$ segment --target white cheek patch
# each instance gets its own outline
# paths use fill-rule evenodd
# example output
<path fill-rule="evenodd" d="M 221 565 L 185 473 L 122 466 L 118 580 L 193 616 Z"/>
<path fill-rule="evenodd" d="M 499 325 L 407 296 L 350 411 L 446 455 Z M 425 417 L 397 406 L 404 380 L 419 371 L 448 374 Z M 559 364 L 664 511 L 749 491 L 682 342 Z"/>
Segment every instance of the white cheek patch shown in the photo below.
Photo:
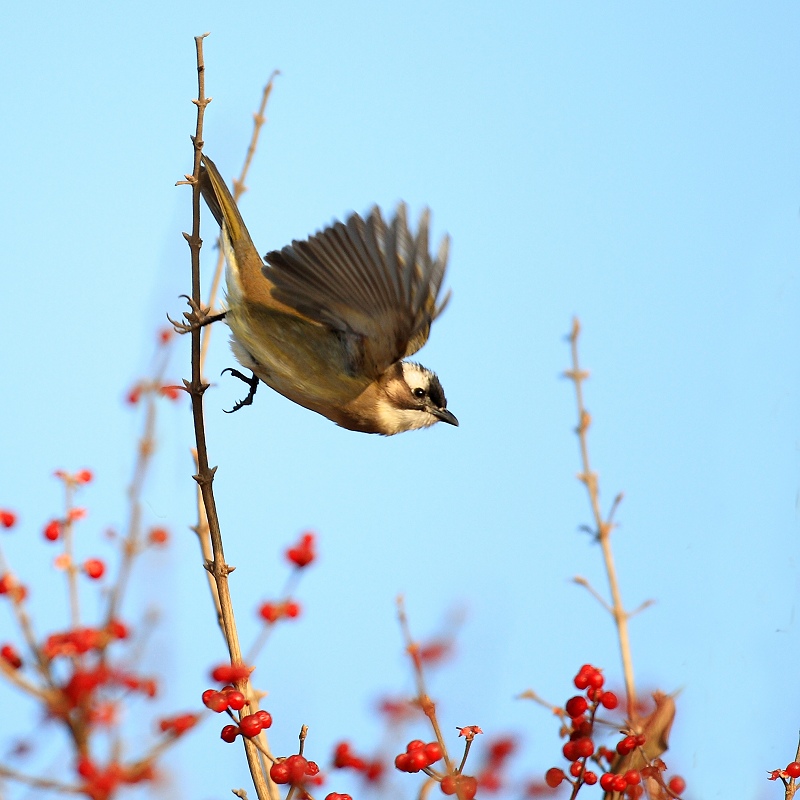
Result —
<path fill-rule="evenodd" d="M 439 421 L 435 416 L 426 411 L 396 408 L 384 400 L 380 400 L 377 407 L 377 414 L 383 430 L 388 436 L 410 430 L 414 430 L 430 426 Z"/>

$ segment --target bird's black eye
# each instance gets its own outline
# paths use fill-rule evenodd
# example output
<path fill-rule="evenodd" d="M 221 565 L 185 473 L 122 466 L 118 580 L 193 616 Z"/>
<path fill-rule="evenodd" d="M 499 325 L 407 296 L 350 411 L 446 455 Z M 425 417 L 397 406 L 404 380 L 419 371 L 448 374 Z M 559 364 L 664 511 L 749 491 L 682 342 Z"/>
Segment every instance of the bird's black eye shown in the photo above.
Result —
<path fill-rule="evenodd" d="M 415 397 L 420 398 L 421 398 L 425 397 L 426 393 L 424 389 L 418 387 L 412 390 Z"/>

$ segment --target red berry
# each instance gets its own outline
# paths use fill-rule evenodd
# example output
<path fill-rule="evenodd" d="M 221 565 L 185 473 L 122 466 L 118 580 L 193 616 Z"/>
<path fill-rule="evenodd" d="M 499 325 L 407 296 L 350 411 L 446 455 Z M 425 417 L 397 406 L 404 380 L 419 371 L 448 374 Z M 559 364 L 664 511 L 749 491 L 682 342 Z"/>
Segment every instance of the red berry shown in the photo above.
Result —
<path fill-rule="evenodd" d="M 616 746 L 617 752 L 621 755 L 626 755 L 631 752 L 636 748 L 636 739 L 632 736 L 625 736 Z"/>
<path fill-rule="evenodd" d="M 61 523 L 57 520 L 51 520 L 44 529 L 44 537 L 50 541 L 55 541 L 59 538 L 61 531 Z"/>
<path fill-rule="evenodd" d="M 634 737 L 636 747 L 641 747 L 646 743 L 646 738 L 644 734 L 639 734 Z"/>
<path fill-rule="evenodd" d="M 574 679 L 574 686 L 580 690 L 584 690 L 588 687 L 589 683 L 589 679 L 587 674 L 581 672 L 576 675 Z"/>
<path fill-rule="evenodd" d="M 301 607 L 299 603 L 292 600 L 290 600 L 285 603 L 283 608 L 285 616 L 289 618 L 295 618 L 299 616 L 301 612 Z"/>
<path fill-rule="evenodd" d="M 0 509 L 0 526 L 9 529 L 15 525 L 17 517 L 15 513 L 9 510 Z"/>
<path fill-rule="evenodd" d="M 261 722 L 254 713 L 242 717 L 239 722 L 239 726 L 243 736 L 250 738 L 256 736 L 261 732 L 262 728 Z"/>
<path fill-rule="evenodd" d="M 625 780 L 628 785 L 635 785 L 641 783 L 641 775 L 639 771 L 634 769 L 635 770 L 628 770 L 624 775 Z"/>
<path fill-rule="evenodd" d="M 92 579 L 99 579 L 105 573 L 105 566 L 103 561 L 95 558 L 89 558 L 84 563 L 83 568 L 86 575 Z"/>
<path fill-rule="evenodd" d="M 265 710 L 262 709 L 254 713 L 256 717 L 260 722 L 262 729 L 267 729 L 271 727 L 273 720 L 271 714 Z"/>
<path fill-rule="evenodd" d="M 583 777 L 584 782 L 588 785 L 593 785 L 597 783 L 598 779 L 597 775 L 593 771 L 586 770 Z"/>
<path fill-rule="evenodd" d="M 425 747 L 425 743 L 421 740 L 412 740 L 407 744 L 406 748 L 406 752 L 409 753 L 414 750 Z"/>
<path fill-rule="evenodd" d="M 409 753 L 402 753 L 397 755 L 394 762 L 397 769 L 405 772 L 409 772 Z"/>
<path fill-rule="evenodd" d="M 575 741 L 567 741 L 562 748 L 562 753 L 564 757 L 569 761 L 576 761 L 580 758 Z"/>
<path fill-rule="evenodd" d="M 595 670 L 594 672 L 589 675 L 589 685 L 594 688 L 598 689 L 603 686 L 604 682 L 604 677 L 599 670 Z"/>
<path fill-rule="evenodd" d="M 618 792 L 624 792 L 628 785 L 626 780 L 624 776 L 620 775 L 614 775 L 613 779 L 611 782 L 611 790 Z"/>
<path fill-rule="evenodd" d="M 417 772 L 426 767 L 429 766 L 429 761 L 425 752 L 425 748 L 421 747 L 413 750 L 406 754 L 408 759 L 408 771 L 413 773 Z"/>
<path fill-rule="evenodd" d="M 287 784 L 290 780 L 290 771 L 285 759 L 283 759 L 273 763 L 270 769 L 270 776 L 275 783 L 282 784 Z"/>
<path fill-rule="evenodd" d="M 431 765 L 440 760 L 443 756 L 442 749 L 438 742 L 431 742 L 425 745 L 424 750 L 428 764 L 426 765 Z"/>
<path fill-rule="evenodd" d="M 583 763 L 576 761 L 571 763 L 569 770 L 570 774 L 574 777 L 579 777 L 584 767 Z"/>
<path fill-rule="evenodd" d="M 667 786 L 675 795 L 679 795 L 685 790 L 686 786 L 685 780 L 681 777 L 676 775 L 671 778 L 668 782 Z"/>
<path fill-rule="evenodd" d="M 464 800 L 472 800 L 477 793 L 478 785 L 477 779 L 471 776 L 461 775 L 457 778 L 457 782 L 460 786 L 460 793 Z"/>
<path fill-rule="evenodd" d="M 290 780 L 294 784 L 300 784 L 307 773 L 309 762 L 302 756 L 295 754 L 288 757 L 285 762 L 289 771 Z"/>
<path fill-rule="evenodd" d="M 286 554 L 287 559 L 299 568 L 303 568 L 312 562 L 315 557 L 314 540 L 315 536 L 312 532 L 307 532 L 301 536 L 297 545 L 287 549 Z"/>
<path fill-rule="evenodd" d="M 594 745 L 591 739 L 587 737 L 582 737 L 574 741 L 575 749 L 579 758 L 586 758 L 591 756 L 594 752 Z"/>
<path fill-rule="evenodd" d="M 578 695 L 570 698 L 567 702 L 565 708 L 566 711 L 569 716 L 574 719 L 579 717 L 585 713 L 588 707 L 588 703 L 584 697 Z"/>
<path fill-rule="evenodd" d="M 226 701 L 228 707 L 234 710 L 241 710 L 247 702 L 244 694 L 234 689 L 233 689 L 222 692 Z"/>
<path fill-rule="evenodd" d="M 228 706 L 227 699 L 223 693 L 212 690 L 208 690 L 203 693 L 203 702 L 205 706 L 216 713 L 220 713 L 226 710 Z"/>
<path fill-rule="evenodd" d="M 168 541 L 169 534 L 166 529 L 158 527 L 150 530 L 148 536 L 149 543 L 156 546 L 163 545 Z"/>
<path fill-rule="evenodd" d="M 591 736 L 593 729 L 592 723 L 584 717 L 582 717 L 577 719 L 573 720 L 573 732 L 570 737 L 572 738 Z"/>
<path fill-rule="evenodd" d="M 442 778 L 440 786 L 442 792 L 446 795 L 454 795 L 456 792 L 456 784 L 455 777 L 451 775 L 447 775 Z"/>
<path fill-rule="evenodd" d="M 790 778 L 795 778 L 800 777 L 800 762 L 794 761 L 787 765 L 785 771 Z"/>
<path fill-rule="evenodd" d="M 16 670 L 22 668 L 22 660 L 15 648 L 10 644 L 4 644 L 0 649 L 0 658 L 8 664 L 11 668 Z"/>
<path fill-rule="evenodd" d="M 125 639 L 128 637 L 129 633 L 127 626 L 121 621 L 116 619 L 112 619 L 107 626 L 108 633 L 115 639 Z"/>
<path fill-rule="evenodd" d="M 259 609 L 259 614 L 266 622 L 273 623 L 279 619 L 281 615 L 281 610 L 280 606 L 270 602 L 265 602 Z"/>
<path fill-rule="evenodd" d="M 548 769 L 545 775 L 545 781 L 548 786 L 552 788 L 555 788 L 563 782 L 566 776 L 562 769 L 553 767 L 553 768 Z"/>
<path fill-rule="evenodd" d="M 247 665 L 243 664 L 236 665 L 228 664 L 223 664 L 216 667 L 211 674 L 212 680 L 222 683 L 232 683 L 249 677 L 251 670 Z"/>
<path fill-rule="evenodd" d="M 238 727 L 234 725 L 227 725 L 222 728 L 220 736 L 222 740 L 228 743 L 233 743 L 240 731 Z"/>
<path fill-rule="evenodd" d="M 606 773 L 601 776 L 599 781 L 601 789 L 605 791 L 611 791 L 611 785 L 616 775 L 612 773 Z"/>
<path fill-rule="evenodd" d="M 600 702 L 603 706 L 605 708 L 610 710 L 616 708 L 618 704 L 618 700 L 617 696 L 612 692 L 608 691 L 603 693 L 600 697 Z"/>

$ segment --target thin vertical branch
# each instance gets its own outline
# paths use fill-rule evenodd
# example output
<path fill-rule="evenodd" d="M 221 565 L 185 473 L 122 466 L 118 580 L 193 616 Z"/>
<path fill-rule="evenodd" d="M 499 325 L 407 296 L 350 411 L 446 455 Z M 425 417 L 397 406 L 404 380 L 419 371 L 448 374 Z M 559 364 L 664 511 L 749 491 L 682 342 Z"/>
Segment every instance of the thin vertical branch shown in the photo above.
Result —
<path fill-rule="evenodd" d="M 200 192 L 199 178 L 203 143 L 203 123 L 205 109 L 210 101 L 205 94 L 205 70 L 203 54 L 203 42 L 206 35 L 195 37 L 198 78 L 197 123 L 195 134 L 192 138 L 194 149 L 194 169 L 191 177 L 193 222 L 191 234 L 184 234 L 190 247 L 192 278 L 191 310 L 186 316 L 191 326 L 191 381 L 184 384 L 190 393 L 197 454 L 197 472 L 194 477 L 200 489 L 212 547 L 213 559 L 205 565 L 213 576 L 219 600 L 223 629 L 232 665 L 243 664 L 228 580 L 231 568 L 226 564 L 220 527 L 213 490 L 213 479 L 216 468 L 209 467 L 202 399 L 208 384 L 202 380 L 200 359 L 202 312 L 200 286 Z M 276 787 L 269 782 L 260 762 L 256 745 L 246 737 L 243 737 L 246 755 L 258 798 L 262 800 L 277 796 Z M 248 679 L 237 682 L 250 702 L 250 712 L 256 711 L 257 704 Z"/>
<path fill-rule="evenodd" d="M 588 444 L 588 431 L 591 424 L 591 417 L 584 404 L 583 383 L 589 377 L 589 373 L 580 369 L 578 343 L 580 332 L 580 322 L 575 318 L 570 335 L 572 368 L 564 375 L 574 382 L 578 414 L 578 425 L 576 431 L 579 440 L 582 468 L 579 479 L 586 486 L 597 536 L 600 546 L 608 579 L 611 598 L 610 610 L 617 630 L 627 697 L 627 716 L 632 719 L 635 713 L 636 701 L 636 692 L 628 626 L 630 615 L 624 608 L 611 545 L 611 533 L 614 527 L 613 516 L 621 497 L 617 497 L 608 516 L 604 517 L 600 506 L 598 476 L 591 468 Z"/>
<path fill-rule="evenodd" d="M 127 491 L 129 506 L 127 526 L 122 540 L 119 572 L 108 597 L 106 620 L 106 626 L 117 616 L 125 593 L 135 557 L 139 554 L 141 547 L 142 494 L 145 481 L 151 466 L 155 449 L 155 437 L 158 387 L 162 386 L 169 359 L 169 349 L 163 342 L 160 351 L 160 358 L 153 371 L 153 378 L 148 380 L 148 391 L 143 392 L 142 396 L 146 403 L 145 417 L 142 434 L 139 440 L 137 455 L 130 484 Z"/>
<path fill-rule="evenodd" d="M 233 196 L 237 203 L 246 190 L 246 178 L 258 145 L 260 134 L 266 119 L 266 108 L 272 90 L 274 78 L 280 73 L 276 69 L 270 77 L 263 91 L 259 110 L 254 115 L 254 128 L 239 178 L 233 180 Z M 198 520 L 194 529 L 205 561 L 210 561 L 212 557 L 208 523 L 202 499 L 198 490 Z M 210 309 L 215 308 L 224 265 L 224 254 L 220 246 L 208 299 L 206 306 Z M 214 326 L 209 325 L 203 328 L 201 334 L 200 371 L 202 376 L 205 369 L 205 362 Z M 209 572 L 209 586 L 220 626 L 222 628 L 221 610 L 216 586 Z M 197 463 L 197 452 L 192 452 L 196 465 Z"/>

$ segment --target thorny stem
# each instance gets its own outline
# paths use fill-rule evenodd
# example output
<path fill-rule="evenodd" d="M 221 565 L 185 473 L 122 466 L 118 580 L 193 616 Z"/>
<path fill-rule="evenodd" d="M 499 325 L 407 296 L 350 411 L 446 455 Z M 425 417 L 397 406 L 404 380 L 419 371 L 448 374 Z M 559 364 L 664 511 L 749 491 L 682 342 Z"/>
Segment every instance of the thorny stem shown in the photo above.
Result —
<path fill-rule="evenodd" d="M 576 431 L 579 438 L 582 470 L 578 477 L 586 487 L 607 575 L 612 600 L 610 611 L 614 619 L 618 634 L 627 699 L 627 713 L 630 720 L 634 716 L 636 704 L 636 693 L 628 627 L 629 614 L 624 609 L 611 546 L 611 533 L 613 529 L 613 515 L 622 497 L 617 497 L 607 518 L 603 516 L 600 504 L 598 478 L 597 474 L 591 470 L 588 445 L 588 430 L 592 421 L 584 403 L 582 384 L 588 377 L 588 372 L 582 371 L 579 364 L 578 340 L 580 333 L 580 321 L 575 317 L 569 339 L 571 346 L 572 369 L 564 374 L 574 383 L 579 421 Z"/>
<path fill-rule="evenodd" d="M 254 127 L 240 176 L 233 183 L 233 196 L 237 203 L 246 190 L 245 181 L 257 147 L 262 127 L 266 120 L 265 111 L 272 89 L 274 78 L 280 73 L 276 70 L 272 74 L 263 91 L 259 110 L 254 116 Z M 194 529 L 197 536 L 204 562 L 211 561 L 212 557 L 208 525 L 202 498 L 198 490 L 198 521 Z M 224 254 L 221 247 L 219 250 L 211 288 L 206 306 L 212 310 L 215 306 L 224 264 Z M 214 325 L 203 326 L 201 334 L 200 371 L 202 375 Z M 213 577 L 208 573 L 209 586 L 216 609 L 218 621 L 222 628 L 220 603 Z M 192 454 L 197 465 L 197 453 L 194 449 Z"/>
<path fill-rule="evenodd" d="M 193 326 L 191 333 L 191 381 L 186 384 L 190 394 L 197 452 L 197 473 L 194 477 L 200 488 L 212 546 L 213 560 L 205 565 L 214 578 L 220 604 L 222 625 L 232 665 L 243 664 L 228 580 L 231 569 L 225 562 L 222 538 L 213 490 L 214 469 L 209 467 L 202 399 L 208 384 L 203 382 L 200 368 L 201 332 L 199 326 Z M 203 54 L 203 41 L 206 35 L 195 37 L 198 79 L 197 120 L 196 132 L 193 137 L 194 155 L 193 175 L 191 181 L 193 222 L 191 235 L 185 235 L 191 252 L 192 314 L 201 307 L 200 276 L 200 193 L 199 178 L 203 141 L 202 137 L 204 113 L 210 99 L 205 96 L 205 70 Z M 255 789 L 259 800 L 278 800 L 277 788 L 263 771 L 256 745 L 243 736 L 246 754 Z M 249 680 L 238 682 L 250 702 L 250 713 L 257 711 L 257 702 Z"/>

